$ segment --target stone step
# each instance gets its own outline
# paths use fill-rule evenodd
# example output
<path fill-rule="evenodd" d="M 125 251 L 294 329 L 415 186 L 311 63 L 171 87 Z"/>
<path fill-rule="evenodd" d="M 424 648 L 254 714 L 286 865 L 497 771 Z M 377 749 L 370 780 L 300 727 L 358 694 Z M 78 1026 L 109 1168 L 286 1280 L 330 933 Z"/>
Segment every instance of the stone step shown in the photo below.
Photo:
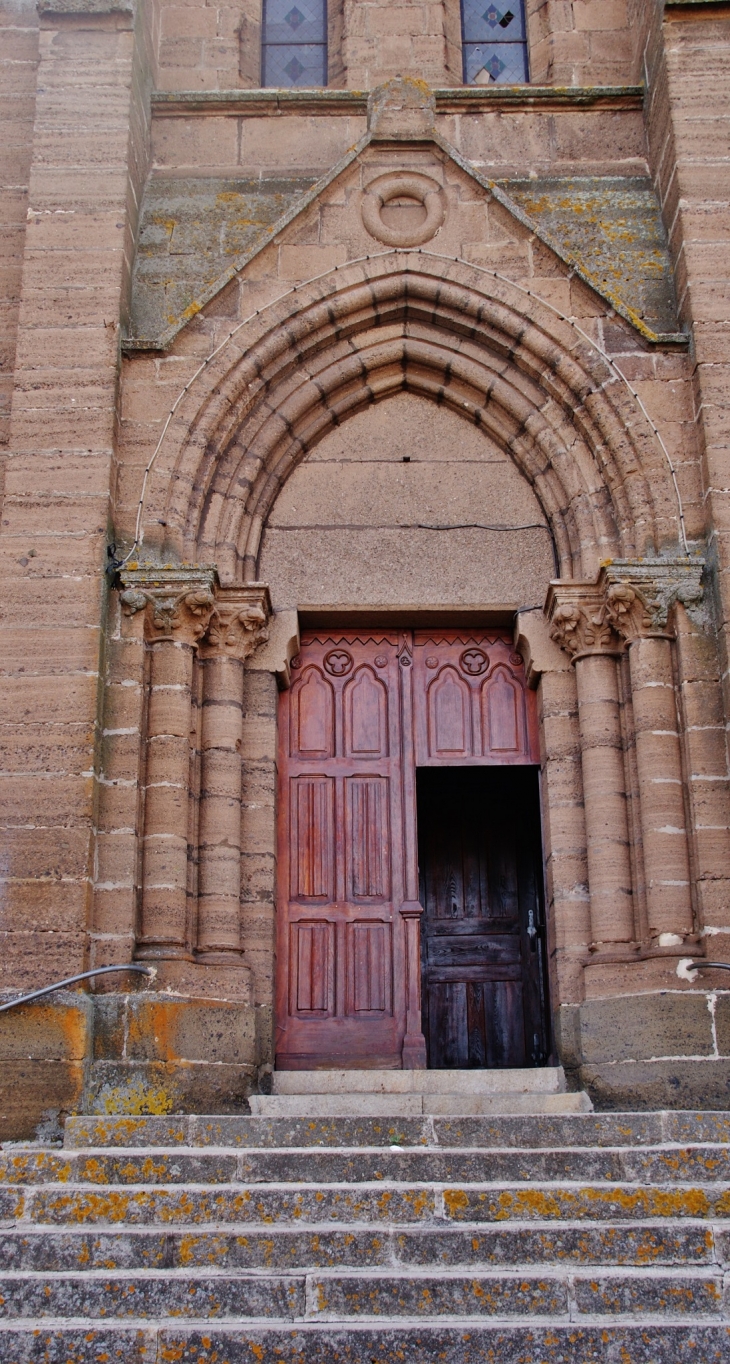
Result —
<path fill-rule="evenodd" d="M 593 1107 L 586 1093 L 538 1092 L 462 1093 L 417 1092 L 413 1093 L 332 1093 L 252 1095 L 249 1100 L 252 1114 L 272 1118 L 300 1117 L 304 1118 L 343 1117 L 413 1118 L 422 1115 L 448 1116 L 463 1115 L 574 1114 L 590 1111 Z"/>
<path fill-rule="evenodd" d="M 197 1147 L 243 1148 L 324 1146 L 329 1147 L 383 1146 L 397 1140 L 407 1145 L 528 1148 L 641 1146 L 668 1143 L 730 1143 L 730 1112 L 671 1111 L 658 1112 L 523 1116 L 392 1118 L 268 1118 L 245 1115 L 224 1115 L 69 1117 L 65 1127 L 64 1148 Z M 22 1145 L 5 1149 L 23 1151 Z"/>
<path fill-rule="evenodd" d="M 567 1087 L 563 1067 L 504 1069 L 400 1070 L 382 1069 L 338 1070 L 331 1069 L 274 1071 L 272 1075 L 272 1094 L 277 1095 L 350 1095 L 354 1094 L 443 1095 L 462 1097 L 466 1095 L 552 1094 L 565 1092 Z"/>
<path fill-rule="evenodd" d="M 115 1275 L 103 1272 L 39 1274 L 5 1273 L 0 1298 L 0 1318 L 130 1318 L 138 1320 L 185 1316 L 203 1321 L 247 1317 L 285 1321 L 388 1317 L 429 1318 L 437 1316 L 478 1318 L 549 1317 L 551 1321 L 578 1321 L 581 1317 L 642 1315 L 728 1320 L 730 1296 L 725 1289 L 722 1269 L 660 1271 L 634 1268 L 631 1272 L 603 1269 L 588 1275 L 541 1269 L 539 1273 L 472 1270 L 469 1274 L 442 1268 L 439 1273 L 378 1270 L 292 1274 L 174 1270 Z"/>
<path fill-rule="evenodd" d="M 595 1224 L 575 1222 L 411 1228 L 367 1228 L 355 1223 L 336 1227 L 320 1224 L 304 1228 L 273 1225 L 261 1229 L 220 1226 L 208 1231 L 184 1229 L 106 1228 L 97 1231 L 24 1225 L 16 1230 L 0 1232 L 0 1271 L 42 1271 L 166 1269 L 271 1270 L 418 1267 L 479 1268 L 616 1266 L 669 1267 L 730 1265 L 730 1224 L 666 1220 L 652 1222 Z"/>
<path fill-rule="evenodd" d="M 567 1180 L 665 1183 L 730 1180 L 730 1147 L 718 1143 L 686 1146 L 530 1149 L 446 1148 L 398 1146 L 365 1148 L 209 1149 L 195 1153 L 181 1150 L 132 1148 L 113 1151 L 13 1151 L 0 1154 L 0 1187 L 51 1184 L 91 1184 L 98 1186 L 193 1184 L 199 1185 L 329 1183 L 397 1182 L 466 1184 L 470 1183 Z"/>
<path fill-rule="evenodd" d="M 576 1324 L 485 1322 L 483 1318 L 464 1318 L 458 1322 L 401 1320 L 396 1323 L 285 1323 L 278 1327 L 271 1322 L 239 1324 L 156 1322 L 105 1324 L 92 1319 L 68 1324 L 40 1318 L 0 1325 L 0 1357 L 9 1364 L 35 1364 L 73 1360 L 73 1364 L 151 1364 L 164 1359 L 189 1364 L 207 1364 L 216 1360 L 231 1364 L 365 1364 L 435 1364 L 556 1364 L 617 1364 L 724 1364 L 728 1356 L 730 1328 L 727 1324 L 656 1320 L 645 1315 L 640 1323 L 619 1323 L 609 1318 Z"/>
<path fill-rule="evenodd" d="M 730 1155 L 730 1115 L 679 1113 L 404 1117 L 93 1117 L 69 1120 L 64 1149 L 12 1146 L 0 1154 L 0 1360 L 15 1364 L 153 1364 L 172 1359 L 184 1364 L 403 1364 L 519 1364 L 723 1364 L 730 1351 Z M 358 1098 L 387 1100 L 414 1096 L 360 1092 Z"/>
<path fill-rule="evenodd" d="M 465 1183 L 461 1184 L 380 1182 L 312 1184 L 290 1184 L 126 1186 L 55 1184 L 0 1187 L 0 1223 L 23 1220 L 32 1224 L 61 1226 L 154 1225 L 212 1227 L 222 1224 L 259 1225 L 355 1222 L 377 1226 L 420 1224 L 438 1227 L 452 1223 L 582 1220 L 596 1222 L 662 1218 L 723 1219 L 730 1218 L 730 1191 L 726 1183 L 695 1182 L 660 1184 L 592 1181 L 586 1182 Z"/>

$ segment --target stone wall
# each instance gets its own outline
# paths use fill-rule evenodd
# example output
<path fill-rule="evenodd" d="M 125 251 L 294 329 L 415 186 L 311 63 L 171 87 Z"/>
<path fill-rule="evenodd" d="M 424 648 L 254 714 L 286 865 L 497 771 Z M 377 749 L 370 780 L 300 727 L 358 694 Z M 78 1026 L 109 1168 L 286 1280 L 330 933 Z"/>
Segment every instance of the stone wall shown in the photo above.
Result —
<path fill-rule="evenodd" d="M 461 17 L 459 0 L 328 0 L 328 84 L 333 88 L 368 89 L 398 75 L 423 79 L 433 86 L 460 86 L 462 79 Z M 219 91 L 260 86 L 261 0 L 226 0 L 212 4 L 185 4 L 178 0 L 148 0 L 153 20 L 156 83 L 159 90 Z M 636 78 L 636 22 L 627 0 L 526 0 L 530 74 L 532 82 L 565 86 L 620 85 Z"/>
<path fill-rule="evenodd" d="M 628 0 L 526 0 L 528 27 L 530 73 L 532 81 L 560 85 L 620 85 L 632 79 L 637 35 Z"/>
<path fill-rule="evenodd" d="M 158 967 L 156 989 L 140 993 L 126 983 L 0 1019 L 6 1130 L 19 1133 L 70 1107 L 241 1107 L 272 1061 L 277 687 L 286 686 L 301 610 L 509 612 L 538 694 L 553 1004 L 563 1060 L 602 1105 L 727 1104 L 728 1042 L 722 977 L 676 975 L 682 955 L 728 956 L 727 676 L 726 167 L 723 150 L 728 20 L 713 6 L 583 0 L 528 4 L 532 89 L 460 89 L 458 5 L 352 3 L 330 6 L 330 92 L 257 93 L 260 6 L 42 0 L 40 23 L 21 5 L 2 10 L 0 87 L 11 111 L 0 194 L 8 230 L 2 403 L 12 397 L 0 545 L 2 576 L 2 988 L 11 991 L 139 953 Z M 204 275 L 190 307 L 161 317 L 163 339 L 134 337 L 134 287 L 146 261 L 136 226 L 149 176 L 178 196 L 211 175 L 281 184 L 288 212 L 267 217 L 253 249 Z M 616 220 L 598 223 L 574 191 L 570 245 L 555 236 L 548 191 L 567 177 L 631 178 L 656 187 L 669 247 Z M 701 596 L 668 594 L 663 619 L 629 633 L 608 610 L 616 586 L 642 601 L 641 561 L 682 569 L 686 549 L 707 561 Z M 629 260 L 675 281 L 679 322 L 659 333 L 630 294 Z M 235 592 L 265 594 L 260 577 L 273 589 L 269 639 L 252 653 L 235 632 Z M 557 610 L 562 621 L 595 632 L 583 650 L 550 637 Z M 580 247 L 600 228 L 617 246 L 605 269 Z M 419 79 L 383 88 L 371 102 L 358 91 L 397 71 Z M 104 570 L 110 543 L 128 564 L 111 592 Z M 547 624 L 540 609 L 551 578 L 558 578 Z M 632 84 L 647 71 L 647 105 Z M 194 576 L 172 590 L 183 563 Z"/>
<path fill-rule="evenodd" d="M 32 152 L 36 75 L 38 55 L 38 19 L 35 5 L 28 0 L 4 0 L 0 10 L 0 98 L 2 102 L 3 139 L 0 155 L 0 332 L 2 339 L 0 354 L 0 460 L 4 454 L 1 449 L 8 441 L 19 302 L 28 202 L 28 182 Z"/>
<path fill-rule="evenodd" d="M 534 492 L 494 442 L 453 413 L 409 394 L 399 394 L 358 414 L 324 438 L 290 477 L 272 509 L 263 538 L 259 572 L 270 587 L 275 608 L 346 610 L 443 607 L 476 610 L 487 600 L 499 611 L 541 605 L 555 565 L 550 529 Z"/>

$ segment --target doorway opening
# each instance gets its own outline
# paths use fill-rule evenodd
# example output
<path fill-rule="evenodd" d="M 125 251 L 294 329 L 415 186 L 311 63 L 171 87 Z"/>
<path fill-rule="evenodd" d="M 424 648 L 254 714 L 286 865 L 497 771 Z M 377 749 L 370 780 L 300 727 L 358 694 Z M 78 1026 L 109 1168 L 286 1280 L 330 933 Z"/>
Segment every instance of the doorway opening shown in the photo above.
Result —
<path fill-rule="evenodd" d="M 429 1068 L 515 1068 L 546 1065 L 550 1050 L 538 770 L 531 766 L 440 767 L 417 769 L 417 800 L 420 900 L 424 910 L 421 931 L 422 1013 Z"/>

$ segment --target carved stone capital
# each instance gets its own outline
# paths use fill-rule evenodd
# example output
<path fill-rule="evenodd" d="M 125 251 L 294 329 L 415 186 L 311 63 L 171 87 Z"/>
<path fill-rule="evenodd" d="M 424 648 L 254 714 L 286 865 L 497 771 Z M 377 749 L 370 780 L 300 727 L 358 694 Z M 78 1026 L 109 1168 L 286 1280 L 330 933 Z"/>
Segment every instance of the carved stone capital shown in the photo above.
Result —
<path fill-rule="evenodd" d="M 701 582 L 704 560 L 681 557 L 673 559 L 634 559 L 614 560 L 602 567 L 598 582 L 605 595 L 608 617 L 615 631 L 628 642 L 647 636 L 665 636 L 669 631 L 669 615 L 672 605 L 678 601 L 693 610 L 701 604 L 703 593 Z"/>
<path fill-rule="evenodd" d="M 179 568 L 160 568 L 153 565 L 142 565 L 133 569 L 123 569 L 120 574 L 123 585 L 121 596 L 122 611 L 130 617 L 141 611 L 145 612 L 144 625 L 146 640 L 153 642 L 166 639 L 183 641 L 195 646 L 207 630 L 215 605 L 214 591 L 216 580 L 216 572 L 213 566 L 183 566 Z"/>
<path fill-rule="evenodd" d="M 566 581 L 550 583 L 545 609 L 549 625 L 551 638 L 563 649 L 574 662 L 583 656 L 600 654 L 611 655 L 620 654 L 623 650 L 622 641 L 612 628 L 603 591 L 595 583 Z"/>
<path fill-rule="evenodd" d="M 268 640 L 271 605 L 268 587 L 261 582 L 232 587 L 218 587 L 215 594 L 215 603 L 206 635 L 201 643 L 201 656 L 206 658 L 215 657 L 230 657 L 244 661 L 262 644 Z"/>

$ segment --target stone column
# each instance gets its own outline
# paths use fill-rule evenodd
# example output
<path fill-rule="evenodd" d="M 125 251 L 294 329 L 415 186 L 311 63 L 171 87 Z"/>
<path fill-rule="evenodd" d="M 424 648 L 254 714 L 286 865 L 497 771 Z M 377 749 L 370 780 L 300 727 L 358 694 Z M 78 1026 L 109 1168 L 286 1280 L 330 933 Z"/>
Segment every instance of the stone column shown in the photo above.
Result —
<path fill-rule="evenodd" d="M 199 859 L 197 960 L 235 964 L 242 954 L 240 938 L 242 762 L 241 750 L 244 662 L 268 636 L 267 625 L 271 611 L 268 590 L 262 583 L 218 589 L 210 626 L 199 651 L 203 668 L 202 759 L 199 828 Z"/>
<path fill-rule="evenodd" d="M 673 599 L 697 598 L 703 563 L 684 559 L 655 562 L 616 560 L 602 570 L 599 582 L 604 587 L 608 617 L 613 627 L 628 645 L 634 718 L 648 924 L 652 946 L 663 948 L 680 947 L 694 932 L 683 773 L 672 652 L 673 633 L 668 626 L 668 610 Z"/>
<path fill-rule="evenodd" d="M 124 570 L 123 574 L 122 608 L 128 615 L 145 610 L 145 638 L 149 653 L 148 709 L 145 742 L 143 787 L 142 886 L 137 954 L 140 959 L 192 958 L 191 932 L 188 919 L 188 838 L 193 667 L 195 652 L 213 614 L 215 574 L 214 568 L 149 569 Z"/>
<path fill-rule="evenodd" d="M 623 746 L 616 661 L 625 646 L 611 626 L 602 592 L 596 584 L 576 582 L 554 583 L 550 587 L 546 604 L 551 636 L 570 655 L 576 670 L 587 845 L 592 951 L 596 953 L 623 951 L 635 941 L 635 935 Z"/>

